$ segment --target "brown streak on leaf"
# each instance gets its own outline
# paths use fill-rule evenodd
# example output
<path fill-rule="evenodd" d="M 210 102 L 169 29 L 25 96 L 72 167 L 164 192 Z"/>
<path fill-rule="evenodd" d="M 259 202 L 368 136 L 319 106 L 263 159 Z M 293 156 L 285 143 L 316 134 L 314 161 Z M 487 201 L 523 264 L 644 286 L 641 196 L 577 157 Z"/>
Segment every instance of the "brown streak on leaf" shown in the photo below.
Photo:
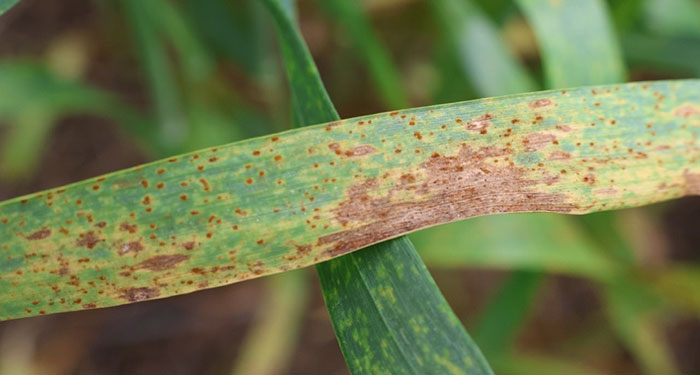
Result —
<path fill-rule="evenodd" d="M 136 302 L 158 297 L 160 294 L 159 290 L 155 288 L 141 287 L 139 288 L 129 288 L 124 291 L 124 294 L 121 295 L 120 298 L 128 300 L 130 302 Z"/>
<path fill-rule="evenodd" d="M 489 146 L 476 149 L 464 145 L 455 156 L 432 156 L 420 166 L 427 173 L 416 193 L 414 201 L 392 202 L 392 195 L 396 192 L 410 188 L 397 183 L 386 195 L 374 197 L 369 194 L 380 190 L 377 179 L 371 178 L 348 189 L 345 200 L 334 209 L 335 220 L 345 226 L 353 222 L 361 225 L 356 228 L 342 231 L 320 237 L 317 245 L 332 245 L 326 251 L 328 256 L 335 256 L 421 228 L 471 217 L 496 213 L 545 211 L 566 213 L 578 209 L 577 205 L 568 203 L 566 195 L 538 192 L 535 186 L 546 182 L 526 178 L 526 169 L 515 166 L 498 167 L 483 161 L 487 158 L 512 154 L 512 149 Z M 370 217 L 375 221 L 364 224 Z"/>
<path fill-rule="evenodd" d="M 43 228 L 39 230 L 26 237 L 27 240 L 38 240 L 43 239 L 51 235 L 51 229 L 47 228 Z"/>
<path fill-rule="evenodd" d="M 557 140 L 556 136 L 552 134 L 544 133 L 531 133 L 524 137 L 523 141 L 522 141 L 525 146 L 525 152 L 533 152 L 538 150 L 548 145 Z"/>
<path fill-rule="evenodd" d="M 153 271 L 161 271 L 175 267 L 179 263 L 189 259 L 190 255 L 175 254 L 171 255 L 159 255 L 145 260 L 135 266 L 134 269 L 147 269 Z"/>

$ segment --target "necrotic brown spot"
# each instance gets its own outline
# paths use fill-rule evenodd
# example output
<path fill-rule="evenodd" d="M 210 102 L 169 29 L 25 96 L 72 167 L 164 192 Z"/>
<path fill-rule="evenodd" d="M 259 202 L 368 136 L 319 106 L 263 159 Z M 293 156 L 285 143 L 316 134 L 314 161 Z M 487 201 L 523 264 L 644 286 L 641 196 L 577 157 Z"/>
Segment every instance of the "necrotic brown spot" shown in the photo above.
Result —
<path fill-rule="evenodd" d="M 43 239 L 51 235 L 51 229 L 47 228 L 43 228 L 39 230 L 26 237 L 27 240 L 38 240 Z"/>
<path fill-rule="evenodd" d="M 154 298 L 159 296 L 159 290 L 155 288 L 142 287 L 140 288 L 129 288 L 124 291 L 124 294 L 121 295 L 120 298 L 128 300 L 130 302 L 136 302 Z"/>
<path fill-rule="evenodd" d="M 135 266 L 135 269 L 147 269 L 153 271 L 161 271 L 175 267 L 179 263 L 188 259 L 190 255 L 174 254 L 172 255 L 161 255 L 150 258 L 143 261 Z"/>
<path fill-rule="evenodd" d="M 492 124 L 490 120 L 494 117 L 490 114 L 486 113 L 486 114 L 468 121 L 466 125 L 466 130 L 473 131 L 480 131 L 486 129 Z"/>
<path fill-rule="evenodd" d="M 376 152 L 376 149 L 370 145 L 360 145 L 350 150 L 345 152 L 345 156 L 352 157 L 361 156 L 369 154 Z"/>
<path fill-rule="evenodd" d="M 533 211 L 570 212 L 579 208 L 574 204 L 568 203 L 566 195 L 539 192 L 536 186 L 546 182 L 526 177 L 526 169 L 512 165 L 495 166 L 484 161 L 489 158 L 511 155 L 512 149 L 491 146 L 475 149 L 464 145 L 455 156 L 442 156 L 435 154 L 420 165 L 426 176 L 417 181 L 418 186 L 397 184 L 383 195 L 378 179 L 372 178 L 348 188 L 345 200 L 334 209 L 334 219 L 342 225 L 354 224 L 358 227 L 320 237 L 316 245 L 327 247 L 326 255 L 335 256 L 420 228 L 474 216 L 505 212 L 529 212 Z M 395 200 L 394 196 L 413 187 L 415 192 L 410 200 Z M 369 217 L 373 221 L 365 224 Z"/>
<path fill-rule="evenodd" d="M 79 246 L 87 247 L 88 249 L 92 249 L 100 242 L 106 241 L 105 239 L 99 238 L 93 231 L 89 231 L 80 235 L 76 243 Z"/>
<path fill-rule="evenodd" d="M 531 108 L 538 108 L 548 106 L 552 104 L 552 102 L 550 99 L 544 98 L 542 99 L 540 99 L 530 102 L 529 105 Z"/>
<path fill-rule="evenodd" d="M 532 133 L 523 138 L 523 142 L 526 152 L 533 152 L 538 150 L 546 146 L 556 140 L 556 138 L 553 134 L 539 133 Z"/>
<path fill-rule="evenodd" d="M 140 242 L 136 241 L 132 241 L 132 242 L 127 243 L 120 246 L 118 251 L 119 255 L 123 255 L 130 252 L 138 252 L 144 250 L 143 246 Z"/>

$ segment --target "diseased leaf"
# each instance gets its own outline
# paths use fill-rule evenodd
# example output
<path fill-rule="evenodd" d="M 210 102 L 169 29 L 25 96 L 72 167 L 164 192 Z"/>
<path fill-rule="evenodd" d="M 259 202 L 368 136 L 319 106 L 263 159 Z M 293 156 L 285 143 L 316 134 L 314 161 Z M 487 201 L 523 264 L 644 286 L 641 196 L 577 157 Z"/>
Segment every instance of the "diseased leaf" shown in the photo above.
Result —
<path fill-rule="evenodd" d="M 400 237 L 332 261 L 320 264 L 318 268 L 321 279 L 324 283 L 324 294 L 343 353 L 352 374 L 493 374 L 488 364 L 442 296 L 423 263 L 407 237 Z M 353 272 L 362 276 L 354 277 Z"/>
<path fill-rule="evenodd" d="M 390 374 L 395 373 L 416 374 L 449 372 L 455 374 L 492 374 L 490 368 L 439 291 L 422 261 L 407 238 L 399 237 L 346 256 L 316 265 L 327 307 L 339 344 L 349 368 L 353 374 Z M 318 74 L 296 75 L 295 71 L 315 72 L 316 68 L 301 37 L 292 22 L 293 13 L 278 1 L 270 0 L 265 3 L 275 19 L 284 53 L 284 59 L 292 92 L 298 91 L 300 97 L 314 98 L 323 109 L 321 114 L 312 107 L 294 106 L 298 124 L 304 124 L 324 113 L 330 121 L 339 119 Z"/>
<path fill-rule="evenodd" d="M 178 156 L 63 187 L 6 201 L 0 204 L 0 237 L 2 241 L 0 312 L 2 319 L 114 305 L 179 294 L 314 264 L 414 230 L 474 216 L 506 212 L 545 211 L 575 214 L 642 205 L 683 196 L 700 194 L 700 151 L 697 136 L 700 126 L 700 80 L 624 84 L 541 92 L 373 115 L 289 131 Z"/>

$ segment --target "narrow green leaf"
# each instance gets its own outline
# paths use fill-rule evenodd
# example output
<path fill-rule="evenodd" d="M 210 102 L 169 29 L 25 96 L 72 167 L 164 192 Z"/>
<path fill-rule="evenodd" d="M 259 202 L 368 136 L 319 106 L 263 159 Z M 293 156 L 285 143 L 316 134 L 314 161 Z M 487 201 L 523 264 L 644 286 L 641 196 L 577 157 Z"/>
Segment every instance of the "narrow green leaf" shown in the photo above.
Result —
<path fill-rule="evenodd" d="M 411 234 L 411 238 L 428 265 L 432 267 L 447 268 L 480 267 L 507 270 L 524 270 L 575 275 L 603 281 L 618 273 L 618 266 L 609 260 L 571 219 L 551 214 L 517 214 L 481 217 L 437 227 Z M 453 243 L 453 245 L 435 250 L 438 243 Z"/>
<path fill-rule="evenodd" d="M 392 62 L 388 51 L 372 29 L 368 18 L 361 7 L 362 3 L 355 0 L 321 0 L 317 1 L 347 33 L 347 37 L 351 40 L 354 48 L 367 65 L 370 74 L 385 104 L 389 108 L 396 109 L 408 107 L 408 101 L 404 95 L 398 70 Z"/>
<path fill-rule="evenodd" d="M 188 125 L 183 109 L 183 102 L 176 84 L 172 69 L 168 61 L 164 46 L 160 43 L 154 16 L 157 12 L 157 3 L 148 1 L 132 0 L 124 0 L 122 2 L 133 31 L 133 36 L 136 40 L 154 101 L 159 125 L 159 137 L 169 150 L 181 150 L 182 144 L 188 136 Z"/>
<path fill-rule="evenodd" d="M 555 2 L 548 0 L 517 0 L 535 32 L 541 52 L 548 87 L 559 88 L 584 85 L 613 83 L 624 81 L 626 73 L 613 31 L 606 12 L 605 3 L 601 0 L 563 0 Z M 586 59 L 580 59 L 583 54 Z"/>
<path fill-rule="evenodd" d="M 526 318 L 529 310 L 535 299 L 539 286 L 544 279 L 544 274 L 536 272 L 516 271 L 506 279 L 503 285 L 486 307 L 473 331 L 474 337 L 488 357 L 495 356 L 508 352 L 518 330 Z"/>
<path fill-rule="evenodd" d="M 410 241 L 405 236 L 394 240 L 378 244 L 356 253 L 319 265 L 319 274 L 324 285 L 324 296 L 347 363 L 352 374 L 492 374 L 490 368 L 440 293 Z"/>
<path fill-rule="evenodd" d="M 617 335 L 623 342 L 625 346 L 629 348 L 636 360 L 647 374 L 674 374 L 678 373 L 673 363 L 671 354 L 665 342 L 664 333 L 659 323 L 656 315 L 661 301 L 648 291 L 626 280 L 620 279 L 615 282 L 607 284 L 604 290 L 607 310 L 607 314 Z"/>
<path fill-rule="evenodd" d="M 490 368 L 443 297 L 408 239 L 400 237 L 329 262 L 318 264 L 317 269 L 331 320 L 343 354 L 352 373 L 357 374 L 423 373 L 492 374 Z M 300 90 L 299 97 L 306 96 L 310 99 L 315 99 L 325 108 L 326 120 L 339 119 L 318 75 L 301 77 L 292 73 L 300 70 L 314 73 L 316 68 L 300 35 L 293 25 L 292 16 L 275 0 L 268 0 L 266 4 L 276 20 L 292 92 Z M 306 124 L 319 115 L 309 107 L 300 107 L 297 102 L 294 109 L 300 124 Z M 284 38 L 288 32 L 291 38 Z"/>
<path fill-rule="evenodd" d="M 700 80 L 686 80 L 614 85 L 541 92 L 373 115 L 300 129 L 178 156 L 44 192 L 16 198 L 0 204 L 0 234 L 3 256 L 0 260 L 0 315 L 3 319 L 115 305 L 194 291 L 317 263 L 422 228 L 474 216 L 506 212 L 543 211 L 582 213 L 636 206 L 700 193 Z"/>
<path fill-rule="evenodd" d="M 436 0 L 430 2 L 447 37 L 451 42 L 466 76 L 472 81 L 477 92 L 484 97 L 534 91 L 536 84 L 512 54 L 499 34 L 498 30 L 473 2 L 468 0 Z"/>

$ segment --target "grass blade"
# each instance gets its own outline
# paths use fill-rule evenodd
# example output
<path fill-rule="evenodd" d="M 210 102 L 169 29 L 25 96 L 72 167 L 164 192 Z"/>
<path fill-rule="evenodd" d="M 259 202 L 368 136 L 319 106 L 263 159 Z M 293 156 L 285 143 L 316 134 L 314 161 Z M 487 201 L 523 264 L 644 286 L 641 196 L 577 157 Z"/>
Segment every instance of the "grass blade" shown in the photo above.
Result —
<path fill-rule="evenodd" d="M 450 269 L 454 268 L 475 267 L 494 268 L 504 270 L 524 270 L 575 275 L 603 281 L 610 278 L 619 271 L 617 265 L 604 256 L 598 249 L 570 219 L 550 214 L 519 214 L 515 215 L 501 215 L 482 217 L 441 226 L 411 234 L 413 242 L 420 251 L 422 257 L 429 266 Z M 435 249 L 437 244 L 443 241 L 454 245 L 434 252 L 428 249 Z"/>
<path fill-rule="evenodd" d="M 624 81 L 626 73 L 622 60 L 604 4 L 602 0 L 581 0 L 575 1 L 567 0 L 554 3 L 549 0 L 517 0 L 534 30 L 540 47 L 546 79 L 548 87 L 561 88 L 575 86 L 612 83 Z M 581 59 L 580 55 L 585 55 L 586 59 Z"/>
<path fill-rule="evenodd" d="M 405 236 L 394 240 L 378 244 L 356 253 L 319 265 L 319 274 L 324 284 L 324 294 L 343 353 L 352 374 L 415 374 L 440 373 L 463 374 L 492 374 L 490 368 L 439 291 L 410 241 Z"/>
<path fill-rule="evenodd" d="M 328 262 L 318 264 L 317 269 L 331 320 L 343 354 L 352 373 L 357 374 L 397 373 L 416 374 L 426 373 L 492 374 L 490 368 L 441 294 L 408 238 L 401 237 Z M 329 120 L 339 119 L 318 75 L 300 78 L 292 73 L 299 70 L 314 72 L 315 66 L 299 34 L 292 24 L 292 17 L 277 1 L 269 0 L 266 4 L 276 20 L 292 90 L 316 99 L 324 106 Z M 319 115 L 296 105 L 295 111 L 301 124 Z M 285 39 L 285 35 L 293 38 Z"/>
<path fill-rule="evenodd" d="M 0 316 L 4 319 L 47 313 L 108 306 L 183 293 L 314 264 L 421 228 L 474 216 L 503 212 L 548 211 L 573 214 L 635 206 L 700 193 L 698 130 L 700 126 L 700 80 L 687 80 L 591 87 L 512 96 L 373 115 L 304 128 L 178 156 L 44 192 L 16 198 L 0 204 L 0 231 L 5 253 L 1 261 Z"/>
<path fill-rule="evenodd" d="M 369 19 L 363 12 L 360 2 L 353 0 L 322 0 L 318 2 L 345 30 L 355 49 L 367 65 L 370 74 L 383 100 L 388 108 L 408 108 L 408 101 L 404 95 L 398 70 L 391 61 L 388 51 L 382 44 L 372 29 Z"/>
<path fill-rule="evenodd" d="M 544 274 L 519 270 L 511 274 L 486 307 L 473 331 L 474 337 L 488 357 L 496 356 L 508 352 L 518 330 L 526 318 L 531 306 L 534 302 L 539 287 L 544 278 Z"/>
<path fill-rule="evenodd" d="M 440 23 L 445 30 L 445 34 L 452 44 L 466 76 L 472 81 L 477 92 L 484 97 L 534 91 L 537 87 L 525 69 L 510 52 L 500 36 L 496 27 L 481 11 L 475 4 L 467 0 L 437 0 L 429 2 L 437 15 Z"/>
<path fill-rule="evenodd" d="M 189 131 L 186 116 L 183 110 L 183 101 L 180 96 L 171 66 L 168 61 L 166 52 L 163 45 L 159 42 L 154 13 L 158 12 L 152 8 L 158 3 L 145 2 L 138 0 L 124 0 L 122 3 L 124 7 L 138 46 L 155 105 L 159 126 L 159 137 L 169 150 L 181 150 L 182 143 L 186 140 Z"/>

